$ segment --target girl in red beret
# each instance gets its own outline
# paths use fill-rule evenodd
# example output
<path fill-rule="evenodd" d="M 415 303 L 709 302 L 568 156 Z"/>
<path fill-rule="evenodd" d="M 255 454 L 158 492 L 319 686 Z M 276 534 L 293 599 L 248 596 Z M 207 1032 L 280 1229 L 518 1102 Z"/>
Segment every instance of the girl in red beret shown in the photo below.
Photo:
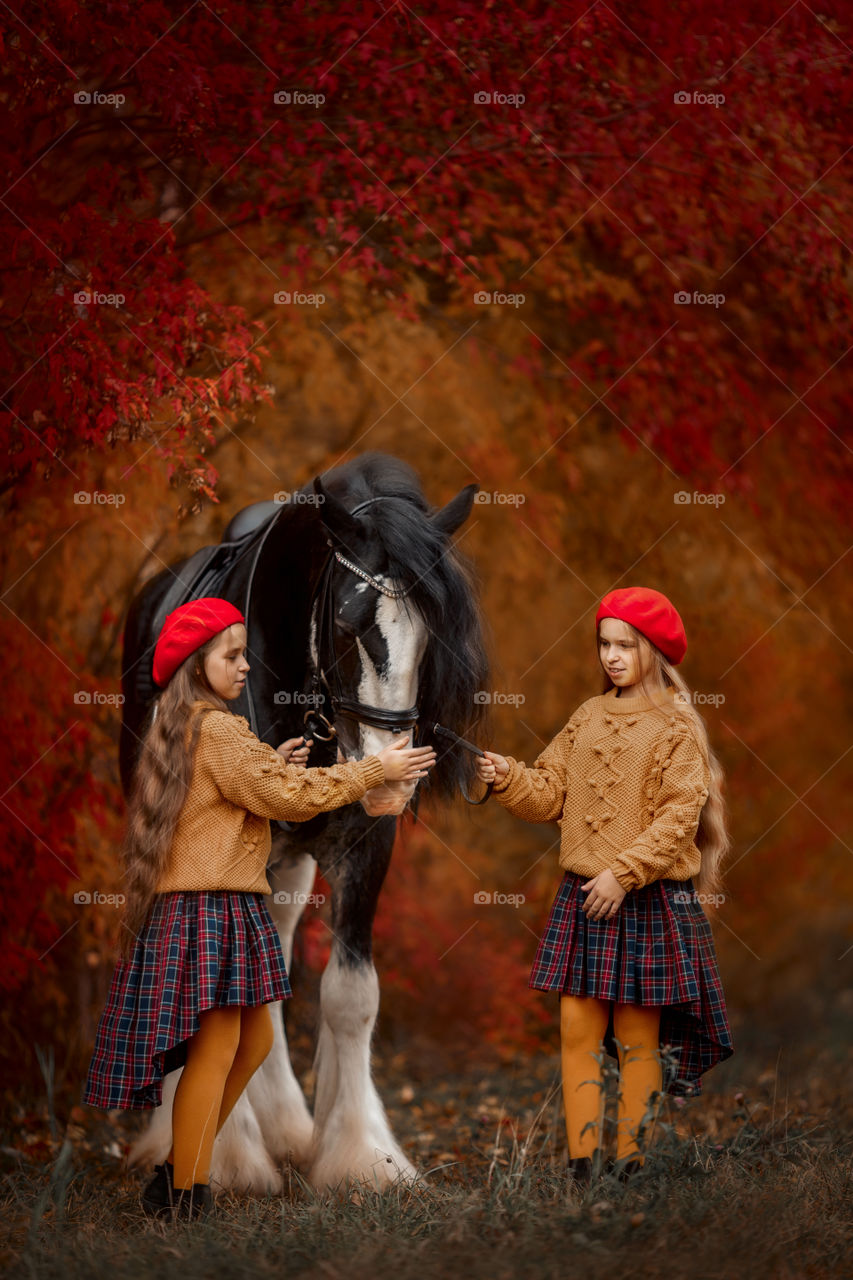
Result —
<path fill-rule="evenodd" d="M 603 1142 L 600 1125 L 604 1105 L 601 1045 L 619 1061 L 620 1073 L 616 1161 L 609 1164 L 624 1181 L 643 1165 L 663 1094 L 699 1095 L 701 1074 L 734 1052 L 710 925 L 702 904 L 719 898 L 721 864 L 729 846 L 722 793 L 722 773 L 690 691 L 677 669 L 688 648 L 682 621 L 672 603 L 656 589 L 628 588 L 609 592 L 601 602 L 595 618 L 598 661 L 603 672 L 603 693 L 585 700 L 531 766 L 490 751 L 478 760 L 478 774 L 508 811 L 531 822 L 559 821 L 562 877 L 531 971 L 529 987 L 560 993 L 562 1083 L 571 1178 L 581 1187 L 602 1170 Z"/>
<path fill-rule="evenodd" d="M 271 843 L 269 818 L 302 821 L 355 800 L 384 781 L 421 778 L 436 759 L 431 748 L 409 749 L 405 737 L 367 759 L 306 770 L 310 743 L 291 738 L 275 749 L 254 736 L 245 718 L 232 714 L 227 704 L 239 696 L 248 674 L 245 618 L 233 604 L 215 596 L 184 603 L 166 618 L 154 649 L 153 677 L 162 690 L 142 740 L 130 796 L 124 851 L 127 893 L 119 957 L 97 1034 L 82 1101 L 99 1108 L 150 1109 L 161 1104 L 163 1076 L 183 1065 L 173 1104 L 173 1148 L 143 1195 L 143 1206 L 152 1216 L 197 1217 L 212 1210 L 209 1175 L 214 1139 L 246 1085 L 272 1048 L 274 1032 L 268 1004 L 291 997 L 283 953 L 264 895 L 271 893 L 265 870 Z"/>

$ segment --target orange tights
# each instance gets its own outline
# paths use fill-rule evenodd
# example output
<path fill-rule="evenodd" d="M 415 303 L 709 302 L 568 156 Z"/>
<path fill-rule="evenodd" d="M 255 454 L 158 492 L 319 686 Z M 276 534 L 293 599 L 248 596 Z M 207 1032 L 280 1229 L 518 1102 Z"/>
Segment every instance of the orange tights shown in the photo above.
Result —
<path fill-rule="evenodd" d="M 187 1042 L 187 1058 L 174 1097 L 172 1118 L 173 1142 L 167 1160 L 174 1163 L 174 1188 L 190 1188 L 195 1183 L 208 1183 L 214 1140 L 246 1085 L 273 1047 L 274 1032 L 269 1006 L 212 1007 L 199 1015 L 200 1028 Z"/>
<path fill-rule="evenodd" d="M 561 995 L 561 1054 L 563 1094 L 569 1157 L 592 1156 L 596 1148 L 604 1145 L 599 1122 L 603 1115 L 602 1068 L 593 1055 L 601 1052 L 601 1044 L 607 1028 L 610 1002 L 589 996 Z M 621 1095 L 618 1102 L 617 1159 L 631 1156 L 642 1161 L 638 1131 L 652 1092 L 661 1089 L 662 1069 L 658 1054 L 661 1007 L 613 1003 L 614 1036 L 621 1044 L 620 1055 Z M 645 1136 L 645 1145 L 651 1144 L 656 1113 Z"/>

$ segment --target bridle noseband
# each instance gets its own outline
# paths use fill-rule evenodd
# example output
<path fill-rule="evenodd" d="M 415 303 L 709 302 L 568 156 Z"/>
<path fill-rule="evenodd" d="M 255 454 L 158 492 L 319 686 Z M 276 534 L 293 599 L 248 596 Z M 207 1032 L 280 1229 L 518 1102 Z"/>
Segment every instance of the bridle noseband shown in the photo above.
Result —
<path fill-rule="evenodd" d="M 305 736 L 328 742 L 338 735 L 333 720 L 339 716 L 395 734 L 412 729 L 416 732 L 419 710 L 417 706 L 401 710 L 388 710 L 345 697 L 334 655 L 334 603 L 332 579 L 335 562 L 339 563 L 387 596 L 397 599 L 405 597 L 410 589 L 391 588 L 345 557 L 329 542 L 330 550 L 324 563 L 313 598 L 319 601 L 316 636 L 317 646 L 317 661 L 313 665 L 310 695 L 311 707 L 304 714 Z M 332 712 L 332 721 L 319 711 L 319 705 L 324 699 L 320 691 L 321 681 L 328 690 Z M 378 495 L 357 505 L 349 514 L 354 515 L 364 508 L 388 495 Z"/>

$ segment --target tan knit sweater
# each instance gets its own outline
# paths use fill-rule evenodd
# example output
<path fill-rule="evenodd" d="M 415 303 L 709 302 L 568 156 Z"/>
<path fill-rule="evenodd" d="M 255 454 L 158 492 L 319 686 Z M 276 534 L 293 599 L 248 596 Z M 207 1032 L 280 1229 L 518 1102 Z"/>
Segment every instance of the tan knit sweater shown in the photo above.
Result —
<path fill-rule="evenodd" d="M 203 712 L 190 784 L 177 823 L 167 868 L 157 884 L 157 893 L 179 890 L 232 890 L 270 894 L 265 868 L 271 845 L 270 818 L 304 822 L 319 813 L 354 801 L 384 781 L 384 767 L 376 755 L 357 761 L 303 769 L 287 763 L 273 747 L 259 740 L 243 717 L 214 709 Z M 194 719 L 187 728 L 187 746 Z"/>
<path fill-rule="evenodd" d="M 512 813 L 531 822 L 557 821 L 561 831 L 559 865 L 589 879 L 609 867 L 626 892 L 661 878 L 685 880 L 699 873 L 701 854 L 694 841 L 701 810 L 709 793 L 710 773 L 691 725 L 675 708 L 671 689 L 651 700 L 641 696 L 618 698 L 614 689 L 585 701 L 530 767 L 509 756 L 510 773 L 493 786 L 493 795 Z"/>

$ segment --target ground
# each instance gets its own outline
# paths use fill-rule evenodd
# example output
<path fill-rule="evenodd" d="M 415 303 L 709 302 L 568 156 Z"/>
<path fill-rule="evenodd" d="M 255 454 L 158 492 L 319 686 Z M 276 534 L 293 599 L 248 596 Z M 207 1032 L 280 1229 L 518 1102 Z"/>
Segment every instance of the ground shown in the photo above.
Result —
<path fill-rule="evenodd" d="M 636 1276 L 849 1276 L 851 1197 L 849 1063 L 816 1059 L 801 1091 L 787 1087 L 783 1098 L 774 1070 L 763 1071 L 744 1092 L 714 1091 L 709 1073 L 704 1096 L 681 1105 L 670 1099 L 647 1170 L 626 1188 L 607 1177 L 583 1195 L 567 1187 L 558 1054 L 451 1076 L 418 1079 L 401 1056 L 375 1060 L 375 1075 L 397 1137 L 426 1178 L 426 1188 L 347 1197 L 317 1196 L 293 1170 L 287 1170 L 283 1197 L 221 1197 L 216 1222 L 167 1227 L 144 1218 L 137 1198 L 147 1176 L 123 1169 L 123 1157 L 145 1115 L 79 1108 L 52 1134 L 46 1108 L 22 1112 L 3 1134 L 2 1165 L 4 1176 L 0 1259 L 9 1274 L 71 1278 L 142 1276 L 180 1266 L 182 1280 L 211 1275 L 280 1275 L 286 1258 L 286 1274 L 436 1276 L 600 1275 L 601 1265 L 623 1266 Z M 301 1075 L 310 1097 L 310 1070 Z"/>

